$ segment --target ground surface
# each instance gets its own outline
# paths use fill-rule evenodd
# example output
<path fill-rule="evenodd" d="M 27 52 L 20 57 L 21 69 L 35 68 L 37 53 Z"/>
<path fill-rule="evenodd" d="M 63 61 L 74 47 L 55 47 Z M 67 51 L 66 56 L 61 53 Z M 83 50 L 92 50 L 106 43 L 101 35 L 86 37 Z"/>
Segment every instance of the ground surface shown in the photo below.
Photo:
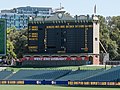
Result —
<path fill-rule="evenodd" d="M 57 86 L 43 85 L 1 85 L 0 88 L 0 90 L 120 90 L 120 88 L 99 88 L 85 87 L 63 87 Z"/>

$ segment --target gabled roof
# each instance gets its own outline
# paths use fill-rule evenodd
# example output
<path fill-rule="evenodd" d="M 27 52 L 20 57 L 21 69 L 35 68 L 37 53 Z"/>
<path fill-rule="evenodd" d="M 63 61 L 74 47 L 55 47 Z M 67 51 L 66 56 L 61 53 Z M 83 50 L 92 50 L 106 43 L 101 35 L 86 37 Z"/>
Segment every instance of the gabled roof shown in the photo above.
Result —
<path fill-rule="evenodd" d="M 44 21 L 42 20 L 47 21 L 61 21 L 65 20 L 63 21 L 70 20 L 75 20 L 75 18 L 74 18 L 68 14 L 63 12 L 58 12 L 54 14 L 52 15 L 54 16 L 51 16 L 48 18 L 43 19 L 43 17 L 38 17 L 34 18 L 34 21 Z"/>
<path fill-rule="evenodd" d="M 85 16 L 86 15 L 81 15 L 77 16 L 77 15 L 73 17 L 69 14 L 67 13 L 64 12 L 66 11 L 59 11 L 57 12 L 56 12 L 50 16 L 39 16 L 31 19 L 28 21 L 38 21 L 43 22 L 41 21 L 45 22 L 43 21 L 47 22 L 48 20 L 48 22 L 55 21 L 91 21 L 95 19 L 92 17 L 96 17 L 94 16 L 90 17 L 89 15 Z"/>
<path fill-rule="evenodd" d="M 68 14 L 62 13 L 56 13 L 55 15 L 50 17 L 45 20 L 48 21 L 54 21 L 67 20 L 75 20 L 73 17 Z"/>

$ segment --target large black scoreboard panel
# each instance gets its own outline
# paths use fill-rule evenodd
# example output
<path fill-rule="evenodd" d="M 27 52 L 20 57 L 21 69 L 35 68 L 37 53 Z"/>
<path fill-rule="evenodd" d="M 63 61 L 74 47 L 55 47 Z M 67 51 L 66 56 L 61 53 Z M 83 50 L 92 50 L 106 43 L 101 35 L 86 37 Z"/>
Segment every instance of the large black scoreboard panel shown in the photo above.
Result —
<path fill-rule="evenodd" d="M 61 22 L 47 22 L 47 21 L 43 23 L 37 23 L 31 24 L 33 23 L 29 23 L 28 40 L 28 49 L 30 53 L 35 52 L 41 54 L 39 53 L 44 53 L 48 54 L 64 52 L 65 53 L 93 53 L 93 22 L 77 22 L 73 21 Z"/>
<path fill-rule="evenodd" d="M 47 43 L 46 42 L 47 46 L 46 51 L 49 53 L 56 53 L 56 52 L 58 49 L 60 44 L 58 43 L 60 43 L 59 38 L 60 40 L 60 36 L 58 39 L 58 30 L 52 29 L 47 29 L 47 39 L 46 37 L 47 41 L 46 39 Z"/>
<path fill-rule="evenodd" d="M 60 51 L 63 51 L 64 38 L 65 40 L 63 33 L 64 35 L 64 29 L 60 28 L 55 28 L 56 27 L 52 28 L 53 26 L 58 26 L 59 27 L 59 24 L 53 24 L 51 27 L 51 28 L 46 28 L 47 34 L 46 32 L 47 36 L 46 34 L 47 39 L 46 37 L 47 44 L 46 42 L 47 46 L 46 52 L 51 53 L 56 53 Z"/>
<path fill-rule="evenodd" d="M 44 24 L 39 25 L 38 23 L 38 49 L 39 53 L 44 53 L 45 51 L 45 46 L 44 44 L 45 40 L 44 42 L 45 38 L 45 29 Z"/>

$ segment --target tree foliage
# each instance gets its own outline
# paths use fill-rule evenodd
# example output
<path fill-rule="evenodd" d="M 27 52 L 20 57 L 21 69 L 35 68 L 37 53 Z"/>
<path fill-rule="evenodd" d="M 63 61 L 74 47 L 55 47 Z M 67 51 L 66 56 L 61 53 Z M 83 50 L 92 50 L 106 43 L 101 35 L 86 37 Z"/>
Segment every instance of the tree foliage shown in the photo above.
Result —
<path fill-rule="evenodd" d="M 120 16 L 112 17 L 106 17 L 106 18 L 102 16 L 99 16 L 100 28 L 100 40 L 107 51 L 109 54 L 110 52 L 110 58 L 113 59 L 120 59 Z M 102 49 L 101 50 L 102 52 Z"/>
<path fill-rule="evenodd" d="M 7 55 L 8 59 L 15 58 L 16 58 L 16 53 L 15 55 L 14 49 L 15 49 L 12 42 L 9 40 L 7 40 Z"/>
<path fill-rule="evenodd" d="M 10 55 L 13 56 L 15 58 L 17 55 L 17 58 L 21 58 L 24 53 L 25 55 L 27 43 L 27 30 L 26 29 L 22 30 L 16 30 L 13 26 L 11 29 L 10 27 L 7 31 L 7 43 L 8 41 L 7 49 L 8 49 L 7 53 L 11 52 L 9 50 L 9 45 L 11 45 L 10 49 L 14 55 Z"/>

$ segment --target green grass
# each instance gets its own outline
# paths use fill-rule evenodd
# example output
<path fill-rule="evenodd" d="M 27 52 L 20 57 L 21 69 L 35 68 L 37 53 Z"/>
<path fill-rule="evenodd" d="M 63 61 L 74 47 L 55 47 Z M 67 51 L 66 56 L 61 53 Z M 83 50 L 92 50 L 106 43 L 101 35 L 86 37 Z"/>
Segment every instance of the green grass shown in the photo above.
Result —
<path fill-rule="evenodd" d="M 43 85 L 1 85 L 0 88 L 0 90 L 120 90 L 119 88 L 99 88 L 85 87 L 63 87 L 57 86 Z"/>
<path fill-rule="evenodd" d="M 16 72 L 22 69 L 36 70 L 77 70 L 78 68 L 79 67 L 80 67 L 81 70 L 94 70 L 104 68 L 104 66 L 71 66 L 67 66 L 65 67 L 57 67 L 43 68 L 14 68 L 8 67 L 7 70 L 11 70 L 9 71 L 14 70 Z M 109 67 L 111 66 L 107 66 L 107 69 L 111 68 Z"/>

